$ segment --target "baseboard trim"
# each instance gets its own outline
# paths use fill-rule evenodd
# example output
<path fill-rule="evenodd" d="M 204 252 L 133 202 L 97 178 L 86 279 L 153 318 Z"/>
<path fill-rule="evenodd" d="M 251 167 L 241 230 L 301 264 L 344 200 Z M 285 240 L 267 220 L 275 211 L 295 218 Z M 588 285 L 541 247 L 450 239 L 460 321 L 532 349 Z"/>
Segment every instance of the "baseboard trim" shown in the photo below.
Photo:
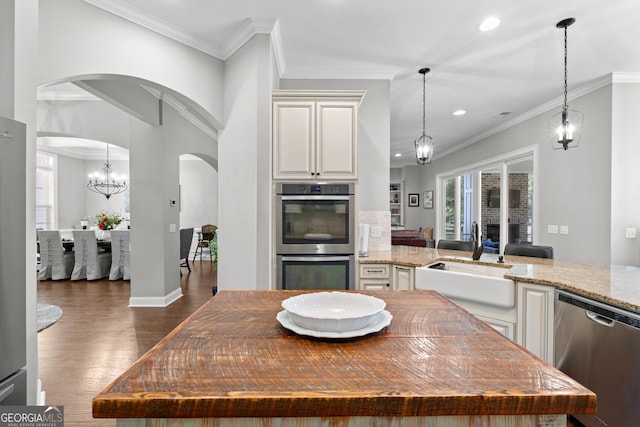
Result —
<path fill-rule="evenodd" d="M 169 294 L 163 297 L 130 297 L 129 302 L 129 307 L 166 307 L 182 297 L 182 292 L 180 287 L 175 290 Z"/>

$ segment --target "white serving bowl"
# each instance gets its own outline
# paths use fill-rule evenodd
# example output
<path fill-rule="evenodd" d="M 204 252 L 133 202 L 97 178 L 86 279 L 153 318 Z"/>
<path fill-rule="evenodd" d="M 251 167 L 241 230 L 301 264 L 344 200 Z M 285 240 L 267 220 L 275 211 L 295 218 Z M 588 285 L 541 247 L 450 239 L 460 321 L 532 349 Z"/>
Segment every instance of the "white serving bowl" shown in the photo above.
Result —
<path fill-rule="evenodd" d="M 352 331 L 368 327 L 375 319 L 376 314 L 380 313 L 387 305 L 384 301 L 378 298 L 362 294 L 345 292 L 319 292 L 298 295 L 287 299 L 282 302 L 282 306 L 289 314 L 290 318 L 294 323 L 303 328 L 316 331 L 339 332 Z"/>

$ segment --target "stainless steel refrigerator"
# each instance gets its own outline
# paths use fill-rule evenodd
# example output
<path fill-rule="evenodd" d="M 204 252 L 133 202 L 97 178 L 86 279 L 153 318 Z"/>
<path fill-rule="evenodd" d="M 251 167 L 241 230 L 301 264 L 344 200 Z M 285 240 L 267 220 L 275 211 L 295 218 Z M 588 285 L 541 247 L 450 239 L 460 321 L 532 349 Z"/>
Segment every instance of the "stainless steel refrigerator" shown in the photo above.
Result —
<path fill-rule="evenodd" d="M 0 116 L 0 405 L 26 405 L 26 288 L 25 257 L 26 246 L 25 239 L 26 221 L 25 217 L 26 201 L 26 125 Z"/>

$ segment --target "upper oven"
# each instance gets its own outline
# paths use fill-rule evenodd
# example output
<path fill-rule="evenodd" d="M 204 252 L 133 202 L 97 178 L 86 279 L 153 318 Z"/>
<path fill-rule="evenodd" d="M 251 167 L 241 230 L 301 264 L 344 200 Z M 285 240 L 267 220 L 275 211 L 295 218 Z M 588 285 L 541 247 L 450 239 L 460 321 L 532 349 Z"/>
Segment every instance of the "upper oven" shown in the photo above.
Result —
<path fill-rule="evenodd" d="M 348 183 L 314 184 L 310 183 L 278 183 L 276 189 L 276 254 L 353 254 L 355 246 L 354 241 L 354 184 Z"/>

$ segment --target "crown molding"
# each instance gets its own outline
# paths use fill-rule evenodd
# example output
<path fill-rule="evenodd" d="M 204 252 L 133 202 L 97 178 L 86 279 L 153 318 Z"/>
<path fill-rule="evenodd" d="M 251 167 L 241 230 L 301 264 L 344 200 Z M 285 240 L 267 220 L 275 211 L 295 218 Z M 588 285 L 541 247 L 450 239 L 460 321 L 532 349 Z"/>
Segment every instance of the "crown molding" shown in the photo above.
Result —
<path fill-rule="evenodd" d="M 613 72 L 612 75 L 612 83 L 640 83 L 640 72 Z"/>
<path fill-rule="evenodd" d="M 134 23 L 193 48 L 213 56 L 213 57 L 224 60 L 224 49 L 219 45 L 210 43 L 204 39 L 193 34 L 185 31 L 167 22 L 152 16 L 132 6 L 121 0 L 82 0 L 85 2 Z"/>
<path fill-rule="evenodd" d="M 400 70 L 395 68 L 391 69 L 387 69 L 383 68 L 377 69 L 337 68 L 328 68 L 322 69 L 317 67 L 312 69 L 308 68 L 288 68 L 281 74 L 281 78 L 286 79 L 333 79 L 366 80 L 393 80 L 399 74 Z"/>
<path fill-rule="evenodd" d="M 443 157 L 454 152 L 462 149 L 512 127 L 525 121 L 563 105 L 564 97 L 561 95 L 535 108 L 517 116 L 468 140 L 454 146 L 444 151 L 438 155 L 434 156 L 434 160 L 439 157 Z M 614 74 L 635 74 L 633 73 L 610 73 L 589 82 L 567 93 L 568 100 L 573 100 L 585 95 L 614 82 Z M 640 73 L 636 73 L 636 77 L 640 77 Z"/>

